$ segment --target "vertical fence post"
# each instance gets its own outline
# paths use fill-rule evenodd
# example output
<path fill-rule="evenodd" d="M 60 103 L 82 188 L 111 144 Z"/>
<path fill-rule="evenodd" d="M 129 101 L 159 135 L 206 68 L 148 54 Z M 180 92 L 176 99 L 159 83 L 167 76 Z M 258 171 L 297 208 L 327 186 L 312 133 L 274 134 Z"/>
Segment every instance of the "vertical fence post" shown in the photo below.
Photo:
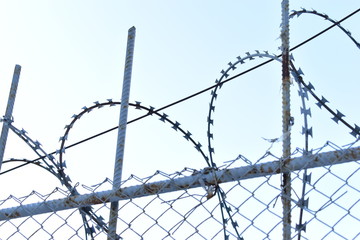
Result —
<path fill-rule="evenodd" d="M 283 145 L 283 150 L 281 167 L 285 169 L 288 161 L 290 160 L 291 150 L 291 139 L 290 132 L 292 123 L 290 111 L 290 83 L 289 60 L 289 0 L 282 0 L 281 6 L 282 8 L 281 38 L 282 44 L 281 48 L 282 52 L 282 123 Z M 283 239 L 287 240 L 291 239 L 291 173 L 287 171 L 282 175 L 282 191 L 281 196 L 283 208 Z"/>
<path fill-rule="evenodd" d="M 123 161 L 124 157 L 125 142 L 127 119 L 129 102 L 131 79 L 132 69 L 134 49 L 136 28 L 132 26 L 128 31 L 127 47 L 126 54 L 123 84 L 121 101 L 118 134 L 117 141 L 116 156 L 114 169 L 113 186 L 114 191 L 120 188 L 122 176 Z M 108 240 L 112 240 L 119 239 L 116 233 L 116 229 L 118 214 L 118 201 L 114 202 L 111 202 L 110 210 L 109 225 Z"/>
<path fill-rule="evenodd" d="M 12 116 L 13 109 L 15 101 L 16 94 L 19 80 L 21 70 L 21 66 L 20 65 L 16 65 L 14 70 L 12 82 L 11 87 L 9 94 L 7 106 L 5 115 L 4 116 L 5 120 L 10 120 Z M 0 172 L 3 160 L 6 145 L 9 127 L 7 123 L 5 122 L 4 121 L 2 128 L 2 130 L 0 140 Z"/>

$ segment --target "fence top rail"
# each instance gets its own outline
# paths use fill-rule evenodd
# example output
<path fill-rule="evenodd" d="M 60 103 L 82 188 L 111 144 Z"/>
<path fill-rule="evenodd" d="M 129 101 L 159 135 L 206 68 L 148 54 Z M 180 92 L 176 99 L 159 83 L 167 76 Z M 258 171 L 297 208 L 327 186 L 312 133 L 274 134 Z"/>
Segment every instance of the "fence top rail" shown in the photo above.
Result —
<path fill-rule="evenodd" d="M 69 196 L 64 198 L 36 203 L 21 205 L 0 210 L 0 221 L 58 211 L 84 207 L 99 204 L 130 199 L 159 194 L 200 187 L 215 186 L 222 183 L 272 175 L 287 172 L 291 172 L 306 169 L 338 164 L 360 160 L 360 147 L 354 147 L 349 149 L 332 151 L 315 154 L 310 154 L 299 157 L 289 158 L 285 166 L 283 161 L 274 161 L 233 168 L 217 169 L 207 168 L 201 171 L 195 171 L 192 175 L 160 181 L 147 183 L 121 188 L 117 190 L 110 190 L 81 195 Z"/>

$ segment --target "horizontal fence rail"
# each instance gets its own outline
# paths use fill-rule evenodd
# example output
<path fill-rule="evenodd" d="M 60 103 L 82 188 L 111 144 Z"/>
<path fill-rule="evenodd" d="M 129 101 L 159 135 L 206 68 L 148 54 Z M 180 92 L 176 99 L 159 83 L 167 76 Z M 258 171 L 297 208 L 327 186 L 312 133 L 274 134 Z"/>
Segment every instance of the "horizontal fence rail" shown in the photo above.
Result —
<path fill-rule="evenodd" d="M 28 239 L 104 239 L 108 237 L 107 219 L 112 201 L 119 201 L 116 239 L 265 239 L 280 239 L 282 234 L 282 211 L 280 199 L 282 191 L 280 184 L 281 178 L 280 173 L 287 172 L 291 173 L 292 196 L 290 200 L 293 219 L 291 226 L 291 239 L 355 239 L 360 237 L 360 231 L 357 227 L 360 223 L 360 147 L 349 147 L 341 150 L 335 145 L 326 143 L 322 148 L 315 150 L 311 154 L 299 149 L 293 153 L 286 166 L 280 164 L 281 159 L 269 152 L 253 163 L 241 155 L 233 161 L 229 161 L 219 168 L 210 167 L 199 170 L 189 168 L 170 174 L 158 171 L 146 178 L 140 178 L 133 175 L 122 181 L 120 189 L 112 191 L 113 182 L 108 179 L 94 186 L 75 185 L 77 195 L 73 195 L 73 190 L 57 188 L 46 196 L 34 191 L 23 197 L 10 196 L 0 202 L 0 238 L 9 240 Z M 307 188 L 301 194 L 304 184 Z"/>
<path fill-rule="evenodd" d="M 275 161 L 229 169 L 217 170 L 210 168 L 200 171 L 196 171 L 193 175 L 185 177 L 127 187 L 114 191 L 111 190 L 82 195 L 71 196 L 61 199 L 19 206 L 0 210 L 0 221 L 51 212 L 84 207 L 92 205 L 137 198 L 151 195 L 171 192 L 181 190 L 209 186 L 214 186 L 223 183 L 277 174 L 285 172 L 290 172 L 312 168 L 321 167 L 360 160 L 360 147 L 347 149 L 327 152 L 314 155 L 309 155 L 290 159 L 286 168 L 282 167 L 279 161 Z"/>

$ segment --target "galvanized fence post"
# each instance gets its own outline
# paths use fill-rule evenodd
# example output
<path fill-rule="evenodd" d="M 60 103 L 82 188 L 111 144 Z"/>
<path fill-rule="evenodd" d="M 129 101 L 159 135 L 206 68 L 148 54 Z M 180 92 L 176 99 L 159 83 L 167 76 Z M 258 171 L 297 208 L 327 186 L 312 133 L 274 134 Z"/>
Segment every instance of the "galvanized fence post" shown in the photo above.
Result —
<path fill-rule="evenodd" d="M 14 70 L 12 82 L 11 87 L 9 94 L 7 106 L 6 111 L 4 118 L 5 121 L 10 121 L 12 116 L 13 109 L 15 101 L 16 94 L 19 80 L 21 70 L 21 66 L 20 65 L 16 65 Z M 2 128 L 2 130 L 0 140 L 0 172 L 3 160 L 6 145 L 9 127 L 7 123 L 5 122 L 4 121 Z"/>
<path fill-rule="evenodd" d="M 291 118 L 290 107 L 290 82 L 289 59 L 289 0 L 283 0 L 281 4 L 282 8 L 281 38 L 282 43 L 281 47 L 282 53 L 282 123 L 283 145 L 283 150 L 281 167 L 286 168 L 287 163 L 290 159 L 291 151 L 291 139 L 290 132 L 293 121 Z M 282 191 L 281 196 L 283 207 L 283 239 L 287 240 L 291 239 L 291 172 L 285 171 L 282 176 Z"/>
<path fill-rule="evenodd" d="M 113 192 L 120 188 L 122 176 L 122 171 L 124 155 L 125 143 L 127 120 L 129 102 L 131 79 L 132 69 L 134 49 L 136 28 L 134 26 L 128 30 L 128 35 L 125 65 L 123 83 L 120 114 L 117 142 L 116 157 L 115 161 L 113 183 Z M 108 240 L 113 239 L 111 240 L 118 239 L 116 232 L 116 228 L 118 215 L 118 201 L 114 201 L 116 202 L 111 202 L 109 222 Z"/>

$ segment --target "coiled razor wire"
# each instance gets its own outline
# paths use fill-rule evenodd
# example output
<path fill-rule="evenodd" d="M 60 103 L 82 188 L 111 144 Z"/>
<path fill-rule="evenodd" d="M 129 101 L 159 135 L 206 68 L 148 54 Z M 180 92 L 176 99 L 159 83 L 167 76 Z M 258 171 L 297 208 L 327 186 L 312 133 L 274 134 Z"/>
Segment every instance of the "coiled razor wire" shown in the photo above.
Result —
<path fill-rule="evenodd" d="M 76 188 L 76 184 L 74 187 L 71 183 L 71 180 L 69 176 L 64 173 L 64 165 L 57 162 L 52 154 L 47 154 L 45 150 L 41 146 L 40 142 L 38 140 L 34 141 L 29 137 L 24 129 L 20 130 L 11 124 L 14 120 L 2 119 L 3 122 L 8 125 L 11 130 L 19 137 L 41 158 L 42 162 L 35 163 L 36 165 L 41 167 L 49 172 L 57 178 L 70 192 L 71 196 L 80 195 Z M 86 235 L 90 235 L 93 239 L 93 234 L 95 230 L 93 226 L 90 226 L 85 217 L 88 216 L 100 227 L 105 231 L 107 231 L 107 227 L 102 217 L 98 217 L 92 210 L 92 207 L 83 207 L 79 209 L 79 210 L 82 217 Z M 23 161 L 27 162 L 27 160 L 14 160 L 17 161 Z M 55 152 L 59 155 L 60 150 Z"/>
<path fill-rule="evenodd" d="M 304 8 L 300 9 L 302 10 L 293 10 L 289 17 L 292 18 L 295 16 L 299 17 L 300 16 L 303 14 L 310 14 L 321 17 L 326 20 L 329 21 L 339 27 L 353 42 L 360 50 L 360 43 L 353 37 L 352 36 L 350 31 L 345 29 L 346 28 L 342 27 L 340 23 L 337 22 L 339 21 L 334 20 L 324 13 L 320 13 L 317 11 L 313 9 L 314 10 L 308 10 Z"/>
<path fill-rule="evenodd" d="M 169 119 L 167 114 L 163 113 L 161 114 L 155 111 L 155 108 L 151 106 L 149 107 L 145 107 L 141 105 L 141 102 L 136 102 L 135 104 L 129 103 L 129 106 L 135 107 L 135 109 L 144 110 L 148 111 L 148 115 L 157 115 L 160 121 L 169 123 L 174 130 L 182 133 L 184 138 L 192 143 L 198 152 L 202 155 L 208 166 L 208 170 L 216 171 L 216 166 L 213 162 L 210 166 L 209 160 L 202 150 L 202 145 L 194 140 L 191 133 L 182 129 L 178 121 L 173 121 Z M 59 154 L 59 164 L 63 172 L 65 165 L 63 159 L 63 155 L 65 147 L 65 143 L 68 138 L 69 133 L 72 128 L 77 120 L 81 118 L 85 113 L 90 113 L 92 110 L 101 108 L 104 106 L 110 106 L 120 105 L 120 102 L 115 102 L 111 99 L 108 99 L 107 102 L 102 103 L 98 102 L 94 102 L 94 105 L 88 108 L 89 107 L 84 106 L 82 111 L 78 114 L 74 114 L 71 123 L 65 126 L 65 131 L 64 135 L 60 139 L 60 150 L 58 150 Z M 213 189 L 207 189 L 209 197 L 212 194 L 216 193 L 220 202 L 222 218 L 223 218 L 224 236 L 225 239 L 229 237 L 226 233 L 226 224 L 229 220 L 237 233 L 240 240 L 241 238 L 238 233 L 236 228 L 238 225 L 236 221 L 232 219 L 231 212 L 231 208 L 227 204 L 225 200 L 226 196 L 219 186 L 217 186 Z M 225 212 L 226 214 L 229 217 L 225 217 Z"/>

